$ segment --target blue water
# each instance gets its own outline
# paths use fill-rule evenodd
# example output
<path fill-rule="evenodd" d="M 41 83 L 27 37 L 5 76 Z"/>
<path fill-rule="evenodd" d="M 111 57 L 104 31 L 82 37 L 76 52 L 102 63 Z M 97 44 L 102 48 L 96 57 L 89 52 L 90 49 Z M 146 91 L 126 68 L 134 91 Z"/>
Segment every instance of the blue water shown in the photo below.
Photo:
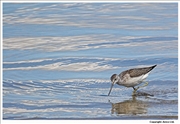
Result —
<path fill-rule="evenodd" d="M 143 119 L 178 119 L 178 3 L 3 3 L 3 119 Z M 143 92 L 155 95 L 153 96 L 139 96 L 133 97 L 131 96 L 133 89 L 115 85 L 110 96 L 107 96 L 111 84 L 110 79 L 111 75 L 132 68 L 149 66 L 157 64 L 157 66 L 150 74 L 147 79 L 149 85 L 139 90 L 139 92 Z"/>

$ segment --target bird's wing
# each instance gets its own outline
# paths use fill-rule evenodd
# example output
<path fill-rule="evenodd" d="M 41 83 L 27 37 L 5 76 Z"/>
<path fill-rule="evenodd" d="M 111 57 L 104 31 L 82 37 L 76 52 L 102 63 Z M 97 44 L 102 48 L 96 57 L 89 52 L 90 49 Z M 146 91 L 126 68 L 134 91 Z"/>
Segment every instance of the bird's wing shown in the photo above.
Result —
<path fill-rule="evenodd" d="M 132 77 L 136 77 L 147 74 L 147 73 L 151 71 L 155 66 L 151 66 L 151 67 L 140 68 L 136 68 L 128 70 L 127 70 L 131 78 Z"/>

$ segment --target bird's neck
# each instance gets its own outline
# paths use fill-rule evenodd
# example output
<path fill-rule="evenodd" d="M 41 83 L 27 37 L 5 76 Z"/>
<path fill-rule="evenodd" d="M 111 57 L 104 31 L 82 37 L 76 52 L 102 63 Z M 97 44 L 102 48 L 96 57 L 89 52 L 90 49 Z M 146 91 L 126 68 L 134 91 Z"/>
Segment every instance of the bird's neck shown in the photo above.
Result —
<path fill-rule="evenodd" d="M 122 80 L 120 77 L 121 76 L 118 76 L 118 80 L 117 84 L 121 85 L 123 81 Z"/>

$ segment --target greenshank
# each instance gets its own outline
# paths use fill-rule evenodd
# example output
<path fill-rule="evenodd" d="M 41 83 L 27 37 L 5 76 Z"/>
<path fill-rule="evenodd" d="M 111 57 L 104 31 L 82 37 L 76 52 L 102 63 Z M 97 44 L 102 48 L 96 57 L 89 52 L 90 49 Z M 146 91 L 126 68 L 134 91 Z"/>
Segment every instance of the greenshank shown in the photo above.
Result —
<path fill-rule="evenodd" d="M 132 87 L 134 90 L 132 95 L 135 95 L 136 91 L 140 88 L 144 87 L 148 85 L 148 82 L 147 82 L 142 86 L 140 86 L 136 88 L 134 87 L 140 84 L 145 81 L 145 80 L 148 76 L 151 70 L 157 66 L 158 65 L 155 65 L 150 67 L 136 68 L 131 69 L 121 72 L 118 76 L 117 74 L 113 74 L 111 77 L 111 82 L 112 82 L 110 90 L 108 94 L 108 96 L 109 96 L 114 85 L 115 84 L 121 85 L 127 87 Z"/>

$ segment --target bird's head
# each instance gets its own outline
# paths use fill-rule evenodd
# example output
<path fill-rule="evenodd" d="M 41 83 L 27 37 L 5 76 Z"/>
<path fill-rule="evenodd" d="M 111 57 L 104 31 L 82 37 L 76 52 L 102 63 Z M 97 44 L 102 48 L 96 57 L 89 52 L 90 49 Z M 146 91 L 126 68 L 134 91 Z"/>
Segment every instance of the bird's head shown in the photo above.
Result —
<path fill-rule="evenodd" d="M 108 96 L 109 96 L 114 85 L 115 84 L 118 82 L 119 78 L 120 77 L 116 74 L 113 74 L 110 79 L 111 79 L 112 84 L 111 85 L 110 92 L 109 90 Z"/>

